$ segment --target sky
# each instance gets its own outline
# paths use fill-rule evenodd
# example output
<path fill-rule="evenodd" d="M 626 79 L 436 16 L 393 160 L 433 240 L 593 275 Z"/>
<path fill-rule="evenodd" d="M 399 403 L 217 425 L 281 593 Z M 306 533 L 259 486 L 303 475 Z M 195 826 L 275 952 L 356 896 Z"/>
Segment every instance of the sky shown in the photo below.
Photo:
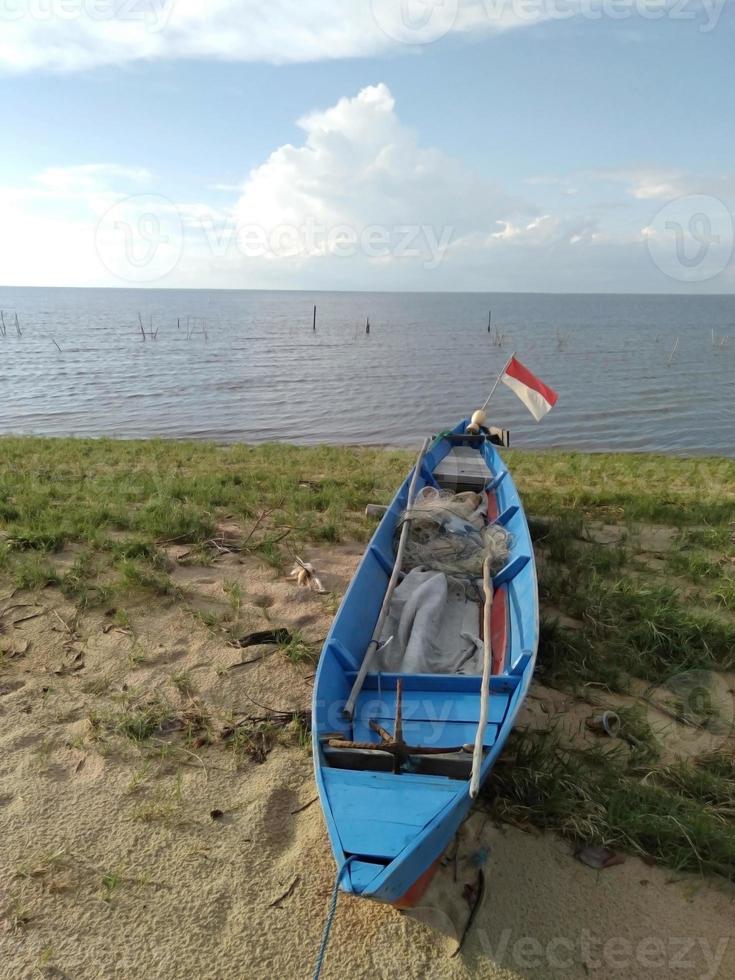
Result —
<path fill-rule="evenodd" d="M 0 284 L 24 286 L 69 286 L 578 292 L 731 293 L 735 290 L 733 211 L 735 207 L 735 1 L 726 0 L 348 0 L 0 0 Z"/>

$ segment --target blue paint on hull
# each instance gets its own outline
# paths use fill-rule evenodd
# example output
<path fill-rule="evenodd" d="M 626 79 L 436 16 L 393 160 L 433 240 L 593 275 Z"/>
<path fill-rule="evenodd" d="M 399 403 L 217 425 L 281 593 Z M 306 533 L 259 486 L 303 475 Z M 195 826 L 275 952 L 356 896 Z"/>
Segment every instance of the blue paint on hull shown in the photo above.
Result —
<path fill-rule="evenodd" d="M 342 890 L 384 902 L 397 903 L 449 845 L 470 808 L 469 782 L 444 776 L 331 768 L 324 752 L 324 735 L 339 733 L 347 740 L 378 740 L 368 729 L 369 718 L 379 717 L 389 730 L 395 704 L 396 675 L 370 674 L 358 701 L 353 727 L 341 714 L 375 626 L 392 568 L 394 527 L 408 497 L 409 475 L 376 530 L 341 605 L 324 646 L 316 676 L 313 707 L 313 747 L 316 782 L 336 864 L 341 869 L 349 856 L 353 858 L 342 879 Z M 496 494 L 498 510 L 513 539 L 511 559 L 495 579 L 496 587 L 505 582 L 508 590 L 509 634 L 505 673 L 492 678 L 489 722 L 485 737 L 486 753 L 481 774 L 486 781 L 509 734 L 532 679 L 539 637 L 538 590 L 532 544 L 522 504 L 513 481 L 495 447 L 485 442 L 480 449 L 489 471 L 488 482 Z M 445 746 L 463 744 L 475 729 L 479 715 L 480 675 L 401 675 L 404 692 L 404 725 L 412 743 Z M 427 454 L 419 478 L 419 487 L 433 482 L 432 472 L 452 448 L 448 439 L 437 439 Z M 466 419 L 452 431 L 464 434 Z"/>

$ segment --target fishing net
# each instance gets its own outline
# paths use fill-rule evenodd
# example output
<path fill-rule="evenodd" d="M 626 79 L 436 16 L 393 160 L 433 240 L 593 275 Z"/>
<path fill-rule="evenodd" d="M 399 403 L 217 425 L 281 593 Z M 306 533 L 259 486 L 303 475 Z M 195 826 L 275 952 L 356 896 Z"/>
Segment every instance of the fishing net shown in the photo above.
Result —
<path fill-rule="evenodd" d="M 404 569 L 419 567 L 440 571 L 454 578 L 473 579 L 482 577 L 485 559 L 490 558 L 492 572 L 498 571 L 507 562 L 512 542 L 510 533 L 500 525 L 487 523 L 487 494 L 470 492 L 454 493 L 427 486 L 418 495 L 413 506 L 402 513 L 396 530 L 399 535 L 404 521 L 411 520 L 404 555 Z"/>

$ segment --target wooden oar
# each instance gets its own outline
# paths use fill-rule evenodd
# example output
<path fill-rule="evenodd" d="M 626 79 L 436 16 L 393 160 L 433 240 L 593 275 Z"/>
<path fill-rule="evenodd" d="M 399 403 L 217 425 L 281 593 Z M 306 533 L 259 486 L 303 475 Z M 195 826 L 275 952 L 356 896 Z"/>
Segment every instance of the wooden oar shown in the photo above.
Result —
<path fill-rule="evenodd" d="M 352 719 L 356 702 L 379 645 L 384 624 L 388 614 L 393 593 L 396 587 L 402 568 L 404 552 L 408 536 L 411 520 L 408 516 L 403 523 L 394 565 L 377 622 L 357 676 L 343 711 L 345 717 Z M 415 498 L 417 485 L 423 460 L 431 440 L 425 439 L 418 456 L 409 488 L 406 510 L 410 512 Z"/>
<path fill-rule="evenodd" d="M 480 778 L 484 752 L 484 736 L 488 721 L 489 705 L 489 692 L 492 663 L 491 613 L 494 593 L 491 571 L 491 560 L 488 556 L 483 563 L 483 583 L 485 599 L 484 608 L 484 654 L 483 673 L 481 685 L 481 694 L 480 717 L 475 740 L 470 788 L 470 796 L 474 799 L 478 795 L 480 787 Z"/>

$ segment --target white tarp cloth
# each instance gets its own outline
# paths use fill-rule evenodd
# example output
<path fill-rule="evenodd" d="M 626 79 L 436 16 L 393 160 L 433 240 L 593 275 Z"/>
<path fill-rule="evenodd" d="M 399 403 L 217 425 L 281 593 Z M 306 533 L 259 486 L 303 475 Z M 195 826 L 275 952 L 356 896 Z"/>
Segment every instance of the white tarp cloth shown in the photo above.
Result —
<path fill-rule="evenodd" d="M 383 672 L 402 673 L 481 674 L 483 662 L 483 643 L 479 636 L 479 604 L 468 599 L 464 585 L 451 581 L 441 572 L 419 568 L 411 570 L 395 590 L 381 638 L 381 643 L 390 640 L 377 654 L 376 669 Z"/>

